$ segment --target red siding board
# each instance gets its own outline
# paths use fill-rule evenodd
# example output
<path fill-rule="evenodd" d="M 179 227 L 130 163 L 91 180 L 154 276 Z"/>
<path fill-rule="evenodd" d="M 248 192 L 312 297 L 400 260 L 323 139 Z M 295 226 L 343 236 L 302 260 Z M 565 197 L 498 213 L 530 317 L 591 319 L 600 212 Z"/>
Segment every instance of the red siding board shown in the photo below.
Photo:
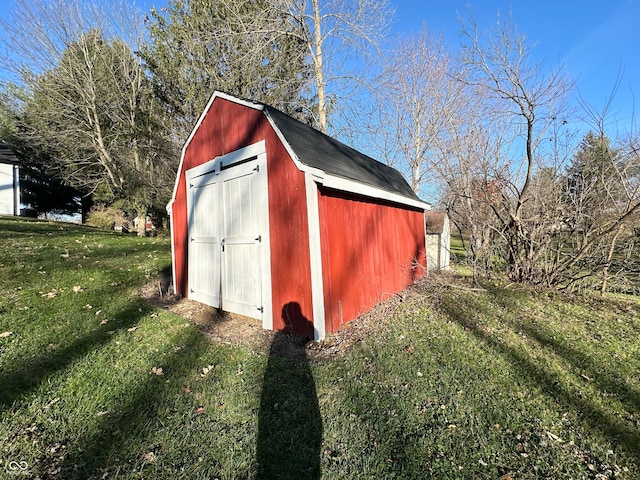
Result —
<path fill-rule="evenodd" d="M 296 167 L 262 111 L 216 97 L 185 151 L 172 210 L 173 240 L 175 262 L 176 292 L 187 297 L 188 285 L 186 184 L 184 175 L 187 170 L 217 157 L 263 140 L 266 144 L 269 200 L 273 322 L 274 329 L 283 329 L 307 336 L 313 336 L 313 312 L 312 308 L 308 234 L 304 175 Z"/>
<path fill-rule="evenodd" d="M 399 291 L 424 274 L 426 263 L 425 252 L 424 215 L 422 211 L 364 199 L 356 196 L 321 188 L 318 195 L 319 203 L 326 327 L 328 331 L 335 331 L 343 324 L 366 312 L 378 303 Z"/>
<path fill-rule="evenodd" d="M 303 336 L 313 338 L 313 311 L 312 304 L 308 225 L 304 174 L 298 170 L 280 141 L 276 139 L 267 145 L 269 181 L 269 199 L 271 250 L 271 269 L 273 296 L 273 309 L 274 329 L 296 333 Z"/>

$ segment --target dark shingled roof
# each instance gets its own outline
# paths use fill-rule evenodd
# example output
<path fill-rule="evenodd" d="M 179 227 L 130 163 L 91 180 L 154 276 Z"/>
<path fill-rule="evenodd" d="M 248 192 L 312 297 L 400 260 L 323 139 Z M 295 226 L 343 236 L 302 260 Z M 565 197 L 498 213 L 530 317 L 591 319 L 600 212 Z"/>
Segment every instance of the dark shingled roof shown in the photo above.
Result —
<path fill-rule="evenodd" d="M 421 201 L 400 173 L 396 170 L 328 136 L 272 107 L 264 105 L 265 110 L 271 118 L 301 162 L 307 166 L 319 169 L 336 176 L 352 180 L 418 201 Z"/>
<path fill-rule="evenodd" d="M 4 141 L 0 139 L 0 163 L 11 164 L 17 164 L 19 163 L 17 158 L 13 152 L 9 147 Z"/>

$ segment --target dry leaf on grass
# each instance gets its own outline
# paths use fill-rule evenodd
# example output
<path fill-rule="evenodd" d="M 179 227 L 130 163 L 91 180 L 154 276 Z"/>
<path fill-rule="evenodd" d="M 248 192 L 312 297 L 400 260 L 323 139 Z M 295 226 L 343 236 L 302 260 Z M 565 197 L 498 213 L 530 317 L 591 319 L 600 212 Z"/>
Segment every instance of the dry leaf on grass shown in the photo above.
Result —
<path fill-rule="evenodd" d="M 157 458 L 154 452 L 153 451 L 149 451 L 149 452 L 144 453 L 141 457 L 142 460 L 146 462 L 152 463 L 156 461 Z"/>
<path fill-rule="evenodd" d="M 0 338 L 8 337 L 14 333 L 10 331 L 6 331 L 1 333 L 0 334 Z"/>
<path fill-rule="evenodd" d="M 84 291 L 84 289 L 80 286 L 74 286 L 73 289 L 74 293 L 79 293 Z"/>
<path fill-rule="evenodd" d="M 154 374 L 158 376 L 160 376 L 164 374 L 163 369 L 160 367 L 153 367 L 151 371 Z"/>

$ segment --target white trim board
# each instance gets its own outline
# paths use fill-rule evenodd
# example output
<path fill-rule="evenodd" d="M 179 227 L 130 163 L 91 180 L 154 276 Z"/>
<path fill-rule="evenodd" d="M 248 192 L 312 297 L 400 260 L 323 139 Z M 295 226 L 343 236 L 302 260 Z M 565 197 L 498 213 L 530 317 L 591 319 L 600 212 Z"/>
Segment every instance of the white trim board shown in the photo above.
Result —
<path fill-rule="evenodd" d="M 324 288 L 322 262 L 321 245 L 320 224 L 317 185 L 311 173 L 305 172 L 305 187 L 308 223 L 309 249 L 309 255 L 311 279 L 312 306 L 313 312 L 314 340 L 319 341 L 324 340 L 326 333 L 326 325 L 324 301 Z"/>

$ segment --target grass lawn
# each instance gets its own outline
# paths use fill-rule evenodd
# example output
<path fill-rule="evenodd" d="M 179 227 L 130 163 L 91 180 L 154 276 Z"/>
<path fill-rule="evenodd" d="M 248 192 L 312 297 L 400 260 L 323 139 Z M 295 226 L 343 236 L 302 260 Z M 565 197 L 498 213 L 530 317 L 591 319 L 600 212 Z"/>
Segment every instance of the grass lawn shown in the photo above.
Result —
<path fill-rule="evenodd" d="M 640 302 L 637 298 L 603 299 L 492 285 L 474 290 L 462 274 L 423 284 L 407 293 L 396 313 L 340 358 L 322 361 L 286 358 L 249 348 L 210 343 L 194 326 L 168 311 L 150 307 L 135 292 L 170 265 L 169 241 L 165 239 L 131 237 L 63 224 L 0 217 L 0 478 L 80 479 L 176 479 L 321 478 L 325 479 L 462 478 L 482 479 L 567 478 L 640 478 Z"/>
<path fill-rule="evenodd" d="M 460 263 L 464 261 L 467 257 L 467 253 L 464 247 L 467 243 L 463 244 L 463 240 L 460 234 L 455 233 L 450 236 L 450 249 L 451 259 L 456 263 Z"/>

